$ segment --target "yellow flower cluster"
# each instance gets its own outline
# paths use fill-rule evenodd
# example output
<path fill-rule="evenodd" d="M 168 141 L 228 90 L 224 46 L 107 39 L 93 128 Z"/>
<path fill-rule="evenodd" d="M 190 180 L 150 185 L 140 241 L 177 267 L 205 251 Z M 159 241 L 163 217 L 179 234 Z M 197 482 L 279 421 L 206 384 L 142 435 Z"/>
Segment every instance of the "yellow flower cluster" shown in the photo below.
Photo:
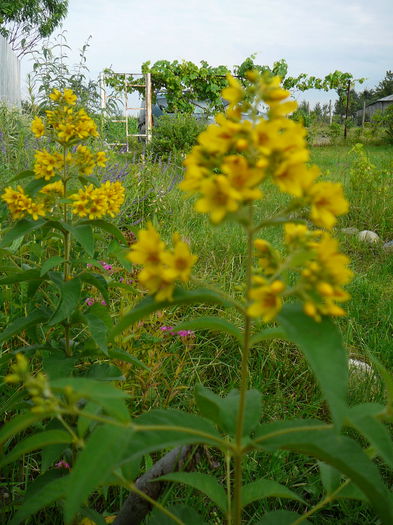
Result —
<path fill-rule="evenodd" d="M 35 158 L 34 171 L 36 178 L 44 178 L 45 180 L 49 180 L 55 176 L 58 171 L 64 167 L 64 157 L 58 152 L 51 153 L 44 149 L 42 150 L 36 150 L 35 154 Z"/>
<path fill-rule="evenodd" d="M 316 166 L 308 166 L 309 156 L 305 138 L 305 129 L 301 124 L 289 119 L 288 115 L 296 109 L 296 102 L 286 100 L 291 93 L 281 88 L 279 78 L 253 72 L 249 74 L 250 86 L 244 88 L 237 79 L 229 76 L 229 87 L 223 90 L 223 95 L 229 102 L 226 113 L 217 115 L 215 124 L 210 125 L 198 138 L 198 143 L 185 160 L 186 174 L 179 187 L 186 193 L 199 195 L 194 208 L 199 212 L 208 214 L 213 223 L 220 223 L 227 214 L 235 212 L 245 203 L 264 198 L 259 185 L 268 178 L 282 191 L 299 199 L 299 206 L 310 206 L 310 219 L 318 226 L 330 228 L 335 224 L 337 216 L 346 213 L 348 205 L 343 196 L 341 185 L 328 182 L 316 182 L 320 172 Z M 268 119 L 257 117 L 257 106 L 261 101 L 269 106 Z M 256 117 L 251 120 L 241 120 L 242 112 L 247 111 Z M 253 106 L 248 100 L 252 95 L 254 99 Z"/>
<path fill-rule="evenodd" d="M 187 282 L 190 277 L 191 270 L 198 257 L 190 253 L 188 244 L 180 239 L 176 233 L 172 241 L 174 245 L 172 250 L 167 249 L 159 234 L 151 223 L 149 223 L 146 230 L 141 230 L 138 235 L 138 240 L 132 247 L 128 255 L 128 259 L 134 264 L 143 265 L 143 269 L 139 273 L 138 277 L 140 282 L 151 294 L 155 295 L 157 301 L 171 300 L 173 293 L 174 285 L 177 280 Z"/>
<path fill-rule="evenodd" d="M 272 320 L 282 307 L 282 293 L 298 297 L 303 303 L 305 313 L 319 322 L 322 315 L 341 316 L 346 314 L 338 303 L 349 300 L 349 294 L 344 290 L 343 286 L 349 283 L 353 275 L 349 267 L 349 258 L 338 251 L 338 243 L 327 231 L 317 230 L 309 230 L 306 225 L 289 223 L 285 227 L 284 240 L 289 252 L 286 260 L 266 241 L 258 238 L 254 242 L 260 269 L 264 277 L 257 276 L 253 277 L 254 285 L 248 297 L 253 301 L 248 309 L 249 316 L 260 317 L 265 321 Z M 277 278 L 283 270 L 289 268 L 301 275 L 293 287 L 287 290 L 284 283 Z"/>
<path fill-rule="evenodd" d="M 72 157 L 72 162 L 78 167 L 80 172 L 84 175 L 90 175 L 93 171 L 96 166 L 105 167 L 107 160 L 106 153 L 101 151 L 102 152 L 92 153 L 90 149 L 84 145 L 78 145 L 76 152 Z"/>
<path fill-rule="evenodd" d="M 34 201 L 30 196 L 26 195 L 24 189 L 18 185 L 16 190 L 11 187 L 7 187 L 1 197 L 2 200 L 7 203 L 10 212 L 13 219 L 20 219 L 30 214 L 35 221 L 41 216 L 45 216 L 46 212 L 44 203 L 39 201 Z"/>
<path fill-rule="evenodd" d="M 120 182 L 113 182 L 108 181 L 96 188 L 91 184 L 86 186 L 68 197 L 75 202 L 73 202 L 72 212 L 76 215 L 93 219 L 101 218 L 106 215 L 113 217 L 119 213 L 120 207 L 124 201 L 125 195 L 125 190 Z"/>

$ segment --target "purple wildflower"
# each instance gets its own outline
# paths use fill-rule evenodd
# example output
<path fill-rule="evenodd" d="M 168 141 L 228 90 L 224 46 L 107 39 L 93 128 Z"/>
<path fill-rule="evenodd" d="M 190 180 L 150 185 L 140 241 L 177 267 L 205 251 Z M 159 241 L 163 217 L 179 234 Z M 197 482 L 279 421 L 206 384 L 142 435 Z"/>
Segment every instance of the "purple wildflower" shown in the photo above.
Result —
<path fill-rule="evenodd" d="M 69 469 L 71 468 L 69 464 L 64 460 L 62 460 L 55 464 L 55 468 L 60 469 L 60 468 Z"/>
<path fill-rule="evenodd" d="M 92 306 L 94 304 L 95 300 L 94 298 L 93 298 L 90 297 L 86 298 L 85 302 L 88 306 Z"/>
<path fill-rule="evenodd" d="M 190 330 L 181 330 L 177 332 L 176 332 L 178 336 L 183 337 L 193 336 L 194 335 L 194 331 Z"/>

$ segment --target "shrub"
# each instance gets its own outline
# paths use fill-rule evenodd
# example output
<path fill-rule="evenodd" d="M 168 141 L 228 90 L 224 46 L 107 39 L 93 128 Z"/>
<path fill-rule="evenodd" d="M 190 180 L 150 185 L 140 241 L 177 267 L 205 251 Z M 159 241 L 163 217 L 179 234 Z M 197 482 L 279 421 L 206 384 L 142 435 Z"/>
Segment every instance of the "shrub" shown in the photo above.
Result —
<path fill-rule="evenodd" d="M 153 129 L 152 139 L 150 145 L 151 152 L 155 155 L 159 155 L 163 158 L 168 158 L 170 154 L 177 153 L 187 153 L 195 143 L 198 135 L 206 126 L 205 122 L 197 120 L 191 116 L 183 114 L 178 114 L 174 115 L 165 115 L 159 118 L 157 124 Z"/>

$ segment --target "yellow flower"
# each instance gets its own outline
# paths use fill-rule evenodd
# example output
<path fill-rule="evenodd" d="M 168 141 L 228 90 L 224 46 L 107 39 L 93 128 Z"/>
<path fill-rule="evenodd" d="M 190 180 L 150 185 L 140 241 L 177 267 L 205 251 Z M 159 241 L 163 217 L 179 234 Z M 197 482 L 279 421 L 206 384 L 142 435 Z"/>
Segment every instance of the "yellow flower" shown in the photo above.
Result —
<path fill-rule="evenodd" d="M 105 167 L 106 164 L 108 160 L 106 156 L 106 153 L 102 151 L 98 152 L 97 152 L 95 157 L 95 161 L 98 167 Z"/>
<path fill-rule="evenodd" d="M 57 102 L 61 99 L 62 95 L 60 91 L 59 90 L 55 88 L 49 96 L 49 98 L 53 101 Z"/>
<path fill-rule="evenodd" d="M 258 259 L 258 262 L 262 270 L 265 275 L 272 275 L 276 273 L 279 267 L 280 263 L 280 257 L 278 251 L 273 248 L 271 244 L 267 241 L 263 239 L 255 239 L 254 245 Z"/>
<path fill-rule="evenodd" d="M 54 182 L 46 185 L 40 190 L 40 193 L 48 194 L 48 195 L 52 194 L 56 194 L 60 196 L 64 196 L 64 186 L 63 182 L 59 180 L 59 181 Z"/>
<path fill-rule="evenodd" d="M 162 262 L 166 265 L 165 276 L 171 281 L 179 279 L 185 282 L 189 281 L 191 270 L 198 258 L 197 256 L 191 254 L 188 244 L 185 242 L 177 239 L 174 246 L 173 252 L 164 251 L 162 255 Z"/>
<path fill-rule="evenodd" d="M 340 183 L 324 182 L 320 182 L 310 187 L 308 192 L 311 202 L 311 219 L 316 225 L 330 229 L 335 225 L 337 216 L 347 213 L 348 209 L 348 203 L 343 195 L 342 186 Z"/>
<path fill-rule="evenodd" d="M 251 289 L 249 295 L 250 299 L 255 301 L 248 307 L 247 312 L 250 317 L 262 317 L 263 322 L 268 322 L 273 320 L 282 307 L 282 300 L 280 295 L 286 287 L 282 281 L 276 280 L 269 285 L 263 278 L 254 277 L 254 282 L 260 285 L 259 286 Z"/>
<path fill-rule="evenodd" d="M 60 143 L 62 144 L 66 144 L 72 140 L 73 139 L 74 139 L 77 133 L 76 127 L 74 124 L 66 122 L 67 123 L 59 123 L 57 127 L 58 132 L 57 136 Z"/>
<path fill-rule="evenodd" d="M 63 93 L 63 98 L 64 102 L 70 105 L 75 105 L 77 98 L 76 96 L 71 89 L 65 89 Z"/>
<path fill-rule="evenodd" d="M 238 155 L 230 155 L 225 157 L 222 166 L 222 171 L 226 174 L 231 186 L 237 191 L 238 191 L 242 201 L 248 201 L 260 199 L 262 198 L 262 191 L 254 186 L 258 185 L 261 182 L 264 176 L 263 170 L 250 167 L 245 157 Z"/>
<path fill-rule="evenodd" d="M 20 219 L 26 216 L 30 207 L 32 203 L 32 199 L 25 194 L 24 190 L 21 186 L 17 186 L 17 189 L 15 190 L 11 187 L 7 187 L 4 193 L 1 197 L 7 204 L 10 212 L 13 219 Z"/>
<path fill-rule="evenodd" d="M 149 222 L 146 230 L 141 230 L 138 234 L 138 241 L 132 245 L 130 253 L 126 257 L 135 264 L 148 265 L 160 265 L 162 254 L 165 248 L 165 244 L 161 239 L 159 234 L 154 227 L 151 222 Z"/>
<path fill-rule="evenodd" d="M 43 136 L 45 132 L 45 128 L 44 123 L 40 117 L 36 116 L 33 120 L 31 126 L 32 131 L 36 138 Z"/>
<path fill-rule="evenodd" d="M 93 172 L 95 165 L 95 157 L 87 147 L 83 145 L 78 145 L 77 150 L 76 148 L 76 153 L 73 158 L 73 162 L 78 166 L 81 173 L 85 175 L 89 175 Z"/>
<path fill-rule="evenodd" d="M 41 151 L 36 149 L 35 157 L 36 161 L 34 165 L 34 171 L 37 178 L 44 178 L 45 180 L 49 180 L 55 176 L 55 172 L 63 167 L 64 163 L 63 158 L 61 154 L 57 152 L 51 153 L 44 149 Z"/>
<path fill-rule="evenodd" d="M 32 216 L 33 220 L 38 220 L 40 215 L 41 216 L 45 216 L 46 212 L 44 203 L 40 202 L 36 202 L 32 201 L 27 209 L 27 212 Z"/>
<path fill-rule="evenodd" d="M 319 175 L 319 168 L 316 166 L 309 167 L 303 163 L 290 164 L 290 160 L 281 165 L 275 173 L 274 176 L 274 182 L 277 184 L 281 191 L 288 193 L 297 197 L 302 197 L 312 185 L 314 181 Z"/>
<path fill-rule="evenodd" d="M 239 203 L 241 200 L 241 194 L 233 188 L 227 178 L 223 175 L 218 175 L 211 179 L 204 180 L 201 184 L 201 193 L 204 196 L 195 203 L 195 210 L 201 213 L 208 213 L 213 223 L 219 223 L 228 213 L 236 211 L 239 207 Z"/>
<path fill-rule="evenodd" d="M 229 74 L 227 76 L 229 87 L 223 89 L 222 94 L 223 98 L 229 101 L 230 105 L 234 105 L 241 101 L 244 97 L 245 93 L 244 89 L 240 82 L 235 78 Z"/>
<path fill-rule="evenodd" d="M 155 299 L 158 301 L 171 300 L 173 295 L 174 285 L 174 280 L 167 277 L 164 267 L 160 265 L 148 265 L 141 270 L 138 275 L 139 282 L 152 294 L 155 295 Z"/>

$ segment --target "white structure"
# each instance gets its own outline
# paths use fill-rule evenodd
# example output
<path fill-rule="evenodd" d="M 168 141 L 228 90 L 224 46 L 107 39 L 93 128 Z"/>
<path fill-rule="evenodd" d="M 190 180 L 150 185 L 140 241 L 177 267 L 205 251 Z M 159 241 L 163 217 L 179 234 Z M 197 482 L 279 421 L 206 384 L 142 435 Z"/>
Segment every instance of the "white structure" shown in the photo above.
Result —
<path fill-rule="evenodd" d="M 21 102 L 20 71 L 20 61 L 12 50 L 4 37 L 0 35 L 0 102 L 5 102 L 9 105 L 14 106 L 20 106 Z"/>

